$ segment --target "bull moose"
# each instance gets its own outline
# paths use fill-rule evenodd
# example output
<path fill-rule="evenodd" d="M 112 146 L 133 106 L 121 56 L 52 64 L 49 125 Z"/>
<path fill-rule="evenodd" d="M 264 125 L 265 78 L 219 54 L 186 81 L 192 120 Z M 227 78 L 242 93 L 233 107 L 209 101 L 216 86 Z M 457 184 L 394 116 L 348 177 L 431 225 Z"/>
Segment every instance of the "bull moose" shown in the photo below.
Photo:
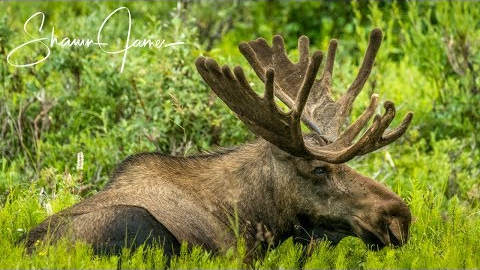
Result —
<path fill-rule="evenodd" d="M 26 238 L 26 246 L 31 249 L 37 241 L 55 241 L 62 237 L 91 243 L 96 252 L 116 252 L 125 247 L 135 247 L 142 244 L 162 243 L 166 255 L 176 254 L 182 242 L 203 247 L 214 252 L 224 250 L 236 243 L 239 231 L 250 249 L 257 249 L 265 239 L 274 244 L 306 232 L 312 237 L 330 237 L 335 242 L 346 236 L 357 236 L 369 246 L 383 247 L 387 245 L 402 246 L 408 239 L 411 214 L 407 205 L 400 197 L 383 185 L 361 174 L 344 164 L 355 157 L 367 154 L 391 143 L 404 134 L 411 122 L 413 115 L 410 111 L 397 128 L 387 130 L 396 114 L 395 105 L 389 101 L 384 102 L 385 114 L 374 116 L 379 100 L 378 95 L 373 94 L 367 108 L 352 124 L 345 128 L 354 101 L 367 81 L 382 40 L 382 30 L 375 29 L 371 32 L 367 50 L 357 76 L 346 92 L 336 102 L 331 98 L 332 75 L 337 45 L 336 39 L 330 41 L 322 76 L 316 79 L 323 57 L 320 51 L 309 54 L 309 39 L 303 36 L 298 39 L 299 61 L 295 64 L 288 59 L 281 36 L 275 36 L 271 47 L 263 38 L 239 44 L 239 49 L 266 87 L 262 98 L 250 86 L 241 67 L 237 66 L 232 71 L 227 65 L 220 67 L 214 59 L 199 56 L 195 62 L 196 68 L 206 82 L 217 95 L 259 138 L 252 142 L 211 153 L 187 157 L 173 157 L 154 152 L 137 154 L 129 157 L 118 165 L 106 187 L 95 195 L 48 218 L 30 231 Z M 289 108 L 288 113 L 277 106 L 276 97 Z M 238 230 L 233 229 L 232 220 L 238 220 Z M 365 129 L 359 140 L 354 139 Z"/>

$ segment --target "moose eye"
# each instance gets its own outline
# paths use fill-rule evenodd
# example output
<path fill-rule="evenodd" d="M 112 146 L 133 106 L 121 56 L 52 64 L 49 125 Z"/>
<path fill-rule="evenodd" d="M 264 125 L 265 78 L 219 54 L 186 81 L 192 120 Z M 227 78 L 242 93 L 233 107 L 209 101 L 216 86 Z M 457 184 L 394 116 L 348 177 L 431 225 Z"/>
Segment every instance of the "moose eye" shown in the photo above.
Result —
<path fill-rule="evenodd" d="M 323 167 L 316 167 L 312 172 L 314 175 L 319 176 L 326 176 L 327 174 L 327 170 Z"/>

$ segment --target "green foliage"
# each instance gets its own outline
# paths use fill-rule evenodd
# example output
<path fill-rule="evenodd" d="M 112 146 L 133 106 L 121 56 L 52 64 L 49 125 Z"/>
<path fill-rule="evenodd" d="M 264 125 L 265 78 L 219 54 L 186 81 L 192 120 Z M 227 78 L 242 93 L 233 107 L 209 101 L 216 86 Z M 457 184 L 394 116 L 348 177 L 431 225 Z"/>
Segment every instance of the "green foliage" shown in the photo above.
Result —
<path fill-rule="evenodd" d="M 419 67 L 420 71 L 433 83 L 439 97 L 435 99 L 432 113 L 427 117 L 425 133 L 434 132 L 439 138 L 454 137 L 469 137 L 473 143 L 478 144 L 480 140 L 473 130 L 478 130 L 480 126 L 480 114 L 476 108 L 480 105 L 479 80 L 478 75 L 480 71 L 480 37 L 480 23 L 477 19 L 480 13 L 474 2 L 444 2 L 437 4 L 430 3 L 423 5 L 412 1 L 408 13 L 408 19 L 401 23 L 404 40 L 402 44 L 402 52 L 417 52 L 405 54 L 406 60 Z"/>
<path fill-rule="evenodd" d="M 210 268 L 363 268 L 480 268 L 480 262 L 480 156 L 478 131 L 480 127 L 480 92 L 479 88 L 480 50 L 479 3 L 466 1 L 434 2 L 376 1 L 362 2 L 268 1 L 167 1 L 154 3 L 134 2 L 58 2 L 0 3 L 0 60 L 0 257 L 0 268 Z M 395 101 L 400 119 L 409 109 L 415 113 L 413 126 L 401 140 L 383 150 L 350 162 L 355 169 L 386 184 L 407 201 L 414 217 L 409 244 L 398 249 L 388 247 L 378 252 L 368 250 L 359 239 L 348 237 L 334 247 L 323 241 L 312 242 L 308 247 L 297 245 L 290 238 L 278 247 L 270 247 L 265 256 L 247 264 L 243 259 L 250 254 L 241 238 L 236 247 L 216 254 L 183 244 L 180 255 L 167 262 L 161 247 L 141 248 L 134 252 L 125 249 L 121 256 L 94 256 L 90 247 L 84 244 L 61 241 L 57 244 L 39 243 L 36 251 L 29 255 L 18 242 L 25 233 L 49 215 L 64 209 L 101 189 L 116 164 L 130 154 L 156 150 L 167 154 L 184 155 L 245 142 L 253 138 L 241 122 L 210 91 L 195 70 L 194 59 L 200 55 L 214 56 L 222 64 L 248 66 L 236 47 L 239 42 L 263 36 L 270 42 L 274 34 L 282 34 L 292 58 L 298 56 L 295 50 L 298 35 L 309 35 L 313 48 L 325 51 L 332 36 L 340 40 L 334 72 L 334 96 L 339 96 L 353 80 L 359 68 L 372 27 L 380 27 L 384 33 L 384 41 L 377 57 L 375 67 L 353 111 L 352 120 L 364 110 L 372 93 L 380 94 L 381 99 Z M 16 68 L 6 63 L 8 52 L 28 39 L 23 32 L 23 23 L 33 12 L 42 11 L 47 15 L 43 32 L 35 32 L 39 19 L 34 19 L 28 29 L 43 37 L 48 36 L 53 26 L 58 37 L 95 37 L 99 26 L 108 14 L 120 6 L 127 6 L 132 14 L 132 38 L 165 38 L 166 42 L 183 41 L 185 45 L 159 49 L 132 48 L 128 53 L 124 71 L 120 73 L 122 57 L 101 52 L 97 47 L 51 48 L 50 58 L 35 67 Z M 128 27 L 125 13 L 120 13 L 114 23 L 107 24 L 104 39 L 119 48 Z M 45 47 L 34 46 L 16 56 L 16 61 L 40 60 L 45 54 Z M 262 85 L 251 70 L 245 69 L 255 89 L 262 93 Z"/>
<path fill-rule="evenodd" d="M 294 244 L 293 238 L 289 238 L 276 248 L 269 250 L 265 256 L 262 260 L 256 262 L 255 269 L 299 269 L 301 266 L 301 262 L 303 255 L 303 247 L 299 244 Z"/>

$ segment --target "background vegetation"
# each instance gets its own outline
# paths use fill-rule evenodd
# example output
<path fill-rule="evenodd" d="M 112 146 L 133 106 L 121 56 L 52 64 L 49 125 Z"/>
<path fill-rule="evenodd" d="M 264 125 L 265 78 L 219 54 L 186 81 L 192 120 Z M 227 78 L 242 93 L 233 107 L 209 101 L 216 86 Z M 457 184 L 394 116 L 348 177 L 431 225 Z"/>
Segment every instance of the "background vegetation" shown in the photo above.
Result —
<path fill-rule="evenodd" d="M 246 250 L 242 244 L 224 254 L 210 254 L 198 248 L 188 251 L 185 246 L 180 255 L 167 264 L 160 248 L 138 251 L 132 255 L 127 251 L 120 257 L 95 257 L 88 246 L 78 242 L 73 249 L 66 241 L 54 246 L 41 246 L 31 255 L 25 254 L 23 246 L 14 244 L 22 235 L 49 215 L 67 207 L 102 188 L 115 165 L 130 154 L 155 150 L 174 155 L 184 155 L 242 143 L 254 137 L 233 114 L 211 93 L 193 67 L 194 59 L 200 55 L 214 56 L 222 63 L 248 65 L 236 48 L 237 43 L 262 36 L 269 40 L 276 33 L 283 35 L 294 57 L 297 38 L 303 34 L 310 36 L 313 47 L 325 51 L 330 38 L 334 37 L 340 40 L 333 85 L 338 93 L 346 89 L 356 73 L 367 45 L 369 30 L 379 26 L 386 34 L 372 74 L 352 113 L 356 117 L 365 107 L 372 92 L 379 93 L 383 100 L 391 99 L 398 105 L 400 117 L 410 110 L 415 112 L 414 124 L 402 139 L 385 149 L 350 162 L 353 167 L 389 186 L 407 201 L 414 216 L 410 244 L 398 249 L 386 248 L 378 252 L 369 251 L 358 238 L 346 238 L 336 248 L 323 241 L 312 242 L 308 247 L 294 245 L 291 239 L 270 250 L 265 258 L 253 263 L 256 268 L 480 268 L 480 155 L 479 151 L 480 109 L 479 76 L 480 64 L 480 4 L 473 2 L 307 2 L 271 1 L 249 2 L 186 1 L 179 2 L 4 2 L 0 3 L 0 169 L 0 268 L 161 268 L 234 268 L 249 267 L 241 262 Z M 96 32 L 107 15 L 120 6 L 127 6 L 132 14 L 132 38 L 165 39 L 169 42 L 184 41 L 187 45 L 160 49 L 133 49 L 129 51 L 124 72 L 120 74 L 121 56 L 104 54 L 96 47 L 69 48 L 53 47 L 48 60 L 31 68 L 16 68 L 6 63 L 7 53 L 29 39 L 23 32 L 23 23 L 33 13 L 41 11 L 46 14 L 44 31 L 34 32 L 40 21 L 34 21 L 31 32 L 40 37 L 48 37 L 53 26 L 57 36 L 96 38 Z M 106 27 L 105 38 L 117 43 L 126 37 L 126 12 L 120 17 Z M 46 54 L 43 47 L 33 46 L 16 56 L 17 61 L 40 60 Z M 249 72 L 255 87 L 261 92 L 261 83 Z"/>

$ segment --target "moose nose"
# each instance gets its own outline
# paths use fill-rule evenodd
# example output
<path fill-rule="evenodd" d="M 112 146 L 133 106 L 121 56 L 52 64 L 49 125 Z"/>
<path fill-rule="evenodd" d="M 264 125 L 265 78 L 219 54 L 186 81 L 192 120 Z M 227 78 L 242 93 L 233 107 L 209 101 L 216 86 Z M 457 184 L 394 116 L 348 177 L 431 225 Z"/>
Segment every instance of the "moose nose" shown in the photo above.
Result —
<path fill-rule="evenodd" d="M 384 218 L 386 225 L 388 233 L 389 242 L 394 246 L 401 246 L 407 242 L 409 235 L 409 229 L 411 221 L 411 213 L 407 206 L 403 200 L 393 204 L 391 207 L 390 211 L 388 211 Z"/>
<path fill-rule="evenodd" d="M 393 246 L 398 247 L 403 245 L 407 242 L 408 238 L 409 226 L 410 222 L 405 220 L 404 218 L 398 217 L 395 217 L 391 218 L 387 225 L 388 240 Z"/>
<path fill-rule="evenodd" d="M 369 210 L 353 215 L 352 223 L 351 223 L 354 234 L 361 239 L 371 248 L 377 250 L 389 245 L 396 247 L 402 246 L 407 242 L 409 235 L 409 229 L 411 221 L 411 214 L 405 202 L 399 198 L 375 203 L 373 207 L 369 207 Z"/>

